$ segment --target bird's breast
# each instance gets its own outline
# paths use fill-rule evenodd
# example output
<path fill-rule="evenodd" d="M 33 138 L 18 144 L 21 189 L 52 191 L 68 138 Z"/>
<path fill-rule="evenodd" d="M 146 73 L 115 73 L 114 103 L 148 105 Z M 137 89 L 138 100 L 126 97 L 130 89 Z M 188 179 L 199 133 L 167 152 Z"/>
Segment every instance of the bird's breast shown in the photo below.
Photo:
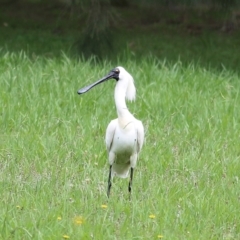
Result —
<path fill-rule="evenodd" d="M 118 126 L 116 129 L 114 136 L 112 147 L 112 151 L 116 152 L 115 153 L 115 154 L 130 155 L 130 156 L 134 153 L 136 152 L 137 140 L 137 132 L 136 130 L 133 122 L 128 122 L 124 127 Z"/>

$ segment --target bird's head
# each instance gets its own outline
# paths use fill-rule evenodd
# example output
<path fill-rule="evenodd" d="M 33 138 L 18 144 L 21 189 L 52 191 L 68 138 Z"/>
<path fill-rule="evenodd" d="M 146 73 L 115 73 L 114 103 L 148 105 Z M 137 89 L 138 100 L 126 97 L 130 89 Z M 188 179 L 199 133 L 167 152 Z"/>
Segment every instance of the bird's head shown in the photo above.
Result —
<path fill-rule="evenodd" d="M 136 89 L 135 89 L 133 77 L 122 67 L 121 68 L 120 66 L 113 69 L 105 76 L 96 82 L 92 84 L 80 89 L 77 93 L 80 94 L 82 94 L 88 91 L 92 88 L 101 83 L 106 81 L 110 79 L 114 79 L 120 84 L 124 87 L 126 88 L 126 98 L 129 100 L 133 100 L 135 99 Z"/>
<path fill-rule="evenodd" d="M 136 90 L 135 85 L 134 87 L 134 82 L 133 78 L 124 68 L 119 66 L 120 67 L 118 67 L 114 69 L 118 69 L 119 73 L 118 80 L 118 84 L 125 88 L 126 92 L 126 99 L 131 101 L 134 100 L 135 100 Z"/>

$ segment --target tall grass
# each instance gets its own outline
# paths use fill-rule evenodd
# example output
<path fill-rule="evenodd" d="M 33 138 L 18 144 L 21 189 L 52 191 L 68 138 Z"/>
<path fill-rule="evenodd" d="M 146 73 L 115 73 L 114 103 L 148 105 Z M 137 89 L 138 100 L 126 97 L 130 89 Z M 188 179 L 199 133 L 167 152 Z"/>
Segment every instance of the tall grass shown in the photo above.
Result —
<path fill-rule="evenodd" d="M 63 238 L 78 239 L 170 239 L 240 239 L 239 216 L 239 175 L 240 171 L 239 158 L 240 115 L 239 110 L 239 75 L 225 69 L 220 72 L 202 68 L 193 63 L 185 67 L 179 60 L 175 65 L 153 59 L 143 60 L 137 64 L 133 61 L 119 61 L 118 65 L 123 65 L 133 75 L 137 89 L 137 102 L 127 104 L 135 116 L 143 121 L 146 132 L 146 140 L 134 176 L 132 201 L 128 200 L 127 188 L 128 180 L 115 179 L 109 201 L 106 196 L 108 165 L 104 142 L 105 129 L 110 120 L 117 117 L 113 98 L 114 81 L 110 81 L 95 88 L 83 96 L 79 96 L 75 93 L 79 88 L 98 79 L 114 67 L 111 63 L 96 64 L 92 61 L 72 60 L 63 55 L 60 59 L 37 58 L 33 61 L 24 54 L 6 54 L 0 58 L 0 87 L 1 91 L 0 136 L 0 239 L 59 239 Z"/>

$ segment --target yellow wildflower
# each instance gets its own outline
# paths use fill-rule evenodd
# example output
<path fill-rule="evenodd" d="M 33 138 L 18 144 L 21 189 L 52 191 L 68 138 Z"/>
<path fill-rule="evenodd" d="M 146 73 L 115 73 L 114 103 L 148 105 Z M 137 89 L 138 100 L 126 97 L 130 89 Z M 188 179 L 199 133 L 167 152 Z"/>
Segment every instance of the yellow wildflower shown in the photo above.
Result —
<path fill-rule="evenodd" d="M 102 203 L 101 208 L 106 209 L 107 207 L 107 205 L 103 204 Z"/>
<path fill-rule="evenodd" d="M 67 235 L 63 235 L 64 240 L 65 239 L 69 239 L 70 237 Z"/>
<path fill-rule="evenodd" d="M 163 238 L 163 235 L 159 235 L 156 237 L 160 238 Z"/>
<path fill-rule="evenodd" d="M 150 213 L 149 218 L 154 219 L 155 217 L 155 215 L 151 214 Z"/>
<path fill-rule="evenodd" d="M 58 218 L 57 216 L 57 220 L 61 221 L 59 220 L 63 219 L 59 216 Z"/>
<path fill-rule="evenodd" d="M 81 216 L 76 216 L 73 220 L 76 225 L 80 225 L 83 224 L 84 220 Z"/>

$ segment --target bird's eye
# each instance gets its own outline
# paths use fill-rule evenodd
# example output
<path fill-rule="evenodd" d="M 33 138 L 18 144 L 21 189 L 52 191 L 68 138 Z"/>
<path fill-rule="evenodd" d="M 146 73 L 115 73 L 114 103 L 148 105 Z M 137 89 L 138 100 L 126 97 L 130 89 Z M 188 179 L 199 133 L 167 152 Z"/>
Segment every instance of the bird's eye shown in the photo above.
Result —
<path fill-rule="evenodd" d="M 117 73 L 119 73 L 120 72 L 118 68 L 116 68 L 115 71 Z"/>

